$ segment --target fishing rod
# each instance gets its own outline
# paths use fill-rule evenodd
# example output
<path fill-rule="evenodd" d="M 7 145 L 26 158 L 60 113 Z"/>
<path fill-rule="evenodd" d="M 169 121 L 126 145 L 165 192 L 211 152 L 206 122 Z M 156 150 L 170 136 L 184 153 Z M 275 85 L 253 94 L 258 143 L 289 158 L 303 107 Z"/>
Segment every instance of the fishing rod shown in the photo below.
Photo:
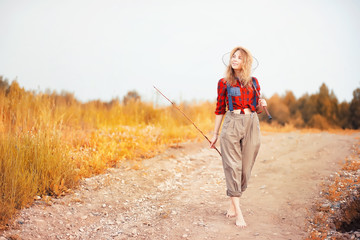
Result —
<path fill-rule="evenodd" d="M 205 138 L 210 144 L 211 142 L 208 138 L 195 124 L 182 110 L 175 105 L 175 103 L 174 103 L 169 99 L 158 89 L 154 86 L 153 86 L 159 93 L 173 105 L 176 109 L 182 113 L 184 117 L 188 119 L 194 126 Z M 219 150 L 214 146 L 214 148 L 219 154 L 221 157 L 221 154 Z"/>
<path fill-rule="evenodd" d="M 268 120 L 272 120 L 272 117 L 268 111 L 266 106 L 263 107 L 268 117 Z M 259 99 L 260 99 L 260 95 L 253 83 L 252 82 L 253 88 L 254 88 Z"/>

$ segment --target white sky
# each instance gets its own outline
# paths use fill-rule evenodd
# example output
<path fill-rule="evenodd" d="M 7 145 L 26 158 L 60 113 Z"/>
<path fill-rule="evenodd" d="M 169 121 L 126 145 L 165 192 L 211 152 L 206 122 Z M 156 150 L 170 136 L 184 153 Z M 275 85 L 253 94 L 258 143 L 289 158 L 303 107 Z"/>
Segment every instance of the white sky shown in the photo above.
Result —
<path fill-rule="evenodd" d="M 351 101 L 353 89 L 360 87 L 359 67 L 360 59 L 360 0 L 308 0 L 302 1 L 270 0 L 227 0 L 223 1 L 201 0 L 96 0 L 63 0 L 59 1 L 45 0 L 0 0 L 0 74 L 11 81 L 17 78 L 19 84 L 27 90 L 64 90 L 74 93 L 79 100 L 86 101 L 96 99 L 108 101 L 117 96 L 121 99 L 129 91 L 134 89 L 139 92 L 144 100 L 163 102 L 156 95 L 152 86 L 155 85 L 173 100 L 215 100 L 217 83 L 223 76 L 225 68 L 221 60 L 223 54 L 240 45 L 248 48 L 260 63 L 254 74 L 259 80 L 263 92 L 268 98 L 275 93 L 283 94 L 287 90 L 292 90 L 297 98 L 304 94 L 317 92 L 322 82 L 334 91 L 339 101 Z"/>

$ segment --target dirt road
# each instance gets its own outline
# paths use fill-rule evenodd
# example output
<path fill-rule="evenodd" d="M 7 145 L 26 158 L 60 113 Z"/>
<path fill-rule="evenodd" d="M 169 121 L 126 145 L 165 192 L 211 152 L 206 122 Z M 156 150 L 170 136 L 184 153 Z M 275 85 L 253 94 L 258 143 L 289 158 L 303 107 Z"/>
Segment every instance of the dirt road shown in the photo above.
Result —
<path fill-rule="evenodd" d="M 22 210 L 12 229 L 2 233 L 4 237 L 19 235 L 20 239 L 303 239 L 306 235 L 305 223 L 308 209 L 319 195 L 320 185 L 329 175 L 338 169 L 345 157 L 351 154 L 351 145 L 360 137 L 360 133 L 349 135 L 330 134 L 325 132 L 304 134 L 297 132 L 290 133 L 265 133 L 262 137 L 262 144 L 248 188 L 241 198 L 241 205 L 245 219 L 248 225 L 247 229 L 240 229 L 235 226 L 235 219 L 227 219 L 224 214 L 228 206 L 228 198 L 225 193 L 225 183 L 221 160 L 216 151 L 209 149 L 207 143 L 187 143 L 178 148 L 170 149 L 157 157 L 144 161 L 141 170 L 135 170 L 123 165 L 110 170 L 105 174 L 83 180 L 79 188 L 73 193 L 59 199 L 53 199 L 49 201 L 39 200 L 30 208 Z"/>

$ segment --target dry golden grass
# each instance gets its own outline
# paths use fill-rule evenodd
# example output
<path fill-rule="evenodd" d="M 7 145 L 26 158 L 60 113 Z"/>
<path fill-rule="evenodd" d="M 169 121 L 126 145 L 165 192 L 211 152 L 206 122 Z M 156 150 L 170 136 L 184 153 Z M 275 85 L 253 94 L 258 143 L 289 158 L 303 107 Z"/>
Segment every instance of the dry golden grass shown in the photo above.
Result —
<path fill-rule="evenodd" d="M 70 162 L 67 157 L 68 154 L 67 147 L 61 143 L 58 133 L 49 131 L 44 133 L 42 131 L 36 134 L 30 132 L 26 134 L 22 133 L 11 135 L 2 134 L 0 137 L 0 190 L 1 197 L 0 208 L 0 221 L 5 221 L 18 209 L 31 203 L 33 198 L 37 195 L 58 195 L 75 184 L 75 174 Z"/>
<path fill-rule="evenodd" d="M 267 132 L 282 132 L 282 133 L 295 131 L 297 130 L 293 125 L 289 124 L 281 125 L 276 122 L 261 122 L 261 130 Z"/>
<path fill-rule="evenodd" d="M 279 124 L 276 122 L 272 122 L 270 123 L 266 121 L 262 122 L 261 123 L 261 130 L 265 132 L 272 133 L 276 132 L 277 133 L 284 133 L 289 132 L 298 131 L 301 133 L 319 133 L 324 131 L 327 132 L 336 134 L 349 135 L 360 131 L 360 130 L 350 129 L 335 128 L 331 128 L 324 130 L 323 130 L 316 128 L 312 128 L 308 127 L 304 128 L 297 128 L 292 124 L 287 124 L 283 125 Z"/>
<path fill-rule="evenodd" d="M 41 93 L 37 94 L 23 90 L 15 80 L 8 89 L 0 89 L 0 226 L 4 226 L 17 210 L 32 203 L 34 196 L 57 196 L 76 186 L 79 179 L 101 173 L 107 168 L 128 160 L 135 161 L 131 168 L 136 169 L 141 168 L 141 159 L 152 157 L 165 149 L 169 145 L 202 138 L 193 126 L 172 106 L 154 108 L 152 104 L 130 99 L 126 103 L 121 103 L 116 99 L 108 103 L 97 101 L 82 103 L 76 100 L 72 94 Z M 188 104 L 183 103 L 179 106 L 197 125 L 205 134 L 213 129 L 215 103 L 206 102 Z M 270 132 L 288 132 L 296 130 L 295 126 L 262 123 L 262 130 Z"/>
<path fill-rule="evenodd" d="M 107 168 L 126 160 L 138 161 L 133 164 L 134 169 L 141 169 L 141 159 L 151 157 L 163 150 L 169 145 L 195 139 L 200 137 L 192 125 L 175 109 L 170 106 L 166 107 L 154 108 L 151 104 L 133 100 L 121 105 L 117 99 L 109 103 L 94 101 L 83 104 L 77 101 L 72 94 L 65 94 L 59 95 L 54 93 L 40 94 L 25 91 L 14 81 L 8 90 L 0 89 L 0 225 L 4 226 L 17 210 L 31 203 L 35 196 L 59 196 L 76 185 L 79 179 L 103 172 Z M 196 104 L 183 104 L 178 106 L 192 118 L 205 133 L 213 129 L 213 103 L 204 102 Z"/>

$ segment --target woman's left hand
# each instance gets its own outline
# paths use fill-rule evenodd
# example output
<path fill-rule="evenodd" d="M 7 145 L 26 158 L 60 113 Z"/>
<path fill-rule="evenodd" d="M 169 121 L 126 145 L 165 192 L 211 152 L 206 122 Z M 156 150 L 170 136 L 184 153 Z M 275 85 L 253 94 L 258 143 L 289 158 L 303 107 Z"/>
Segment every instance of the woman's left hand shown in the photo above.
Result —
<path fill-rule="evenodd" d="M 262 107 L 266 107 L 267 105 L 267 103 L 265 99 L 259 99 L 259 105 Z"/>

